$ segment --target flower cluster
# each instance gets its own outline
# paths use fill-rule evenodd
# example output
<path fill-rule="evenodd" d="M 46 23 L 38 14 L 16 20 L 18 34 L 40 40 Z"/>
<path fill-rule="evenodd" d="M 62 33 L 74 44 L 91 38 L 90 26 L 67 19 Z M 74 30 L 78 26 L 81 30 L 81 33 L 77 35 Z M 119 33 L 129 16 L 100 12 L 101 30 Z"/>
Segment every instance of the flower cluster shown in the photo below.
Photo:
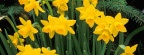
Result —
<path fill-rule="evenodd" d="M 40 48 L 32 48 L 31 45 L 19 46 L 18 44 L 17 48 L 18 48 L 20 52 L 19 52 L 15 55 L 57 55 L 56 52 L 56 50 L 48 50 L 48 49 L 44 47 Z M 41 52 L 42 50 L 42 54 Z"/>
<path fill-rule="evenodd" d="M 94 2 L 87 0 L 83 0 L 83 3 L 84 7 L 79 7 L 75 9 L 78 10 L 80 13 L 80 20 L 86 20 L 86 22 L 90 27 L 91 29 L 94 25 L 94 20 L 99 18 L 100 15 L 102 15 L 102 12 L 97 9 L 95 9 L 97 2 L 97 0 L 94 1 Z"/>
<path fill-rule="evenodd" d="M 18 30 L 16 28 L 14 35 L 8 35 L 13 44 L 11 47 L 15 46 L 19 51 L 14 54 L 18 55 L 57 55 L 61 53 L 59 52 L 66 52 L 67 55 L 71 53 L 75 52 L 76 48 L 71 48 L 74 47 L 80 47 L 84 44 L 83 48 L 79 48 L 78 50 L 81 50 L 81 49 L 88 54 L 87 50 L 90 50 L 84 48 L 90 45 L 85 45 L 88 44 L 88 43 L 86 38 L 90 36 L 91 34 L 87 33 L 91 30 L 88 29 L 86 33 L 79 33 L 82 29 L 77 30 L 78 29 L 77 27 L 79 26 L 83 26 L 83 24 L 81 25 L 81 23 L 76 26 L 76 31 L 79 32 L 75 36 L 79 39 L 71 37 L 71 35 L 67 35 L 68 33 L 73 34 L 75 34 L 75 32 L 72 27 L 73 26 L 75 25 L 76 21 L 77 20 L 71 20 L 67 17 L 64 17 L 68 15 L 64 13 L 69 10 L 67 9 L 72 7 L 68 7 L 67 4 L 70 1 L 68 0 L 56 0 L 52 1 L 52 4 L 48 4 L 49 1 L 37 0 L 18 0 L 20 4 L 20 5 L 24 5 L 24 10 L 27 12 L 34 10 L 34 11 L 37 17 L 39 14 L 39 11 L 44 12 L 45 12 L 41 7 L 45 2 L 48 7 L 48 12 L 50 12 L 50 15 L 48 15 L 48 17 L 43 16 L 39 16 L 40 17 L 47 18 L 47 20 L 43 20 L 39 19 L 35 21 L 37 21 L 36 26 L 31 21 L 32 20 L 25 20 L 21 17 L 19 17 L 19 19 L 22 24 L 17 26 Z M 97 3 L 98 5 L 98 0 L 83 0 L 83 6 L 81 7 L 77 7 L 76 10 L 80 12 L 79 20 L 84 20 L 90 28 L 95 28 L 92 34 L 100 35 L 97 37 L 97 41 L 104 41 L 104 43 L 102 43 L 100 42 L 96 47 L 94 42 L 93 47 L 94 47 L 98 48 L 100 43 L 100 45 L 104 45 L 102 51 L 105 51 L 104 49 L 106 49 L 106 44 L 110 43 L 108 42 L 110 41 L 114 42 L 114 38 L 118 35 L 119 32 L 127 32 L 127 30 L 125 26 L 126 23 L 128 23 L 129 19 L 125 18 L 122 18 L 121 13 L 118 13 L 115 17 L 109 16 L 107 16 L 104 12 L 97 9 L 96 10 Z M 137 47 L 139 45 L 137 44 L 131 47 L 129 46 L 127 46 L 123 49 L 126 51 L 120 55 L 135 55 L 133 54 Z M 66 36 L 66 35 L 69 37 L 63 40 L 62 38 L 57 38 L 57 35 L 55 40 L 54 45 L 51 45 L 54 43 L 50 40 L 47 40 L 47 37 L 43 36 L 46 35 L 43 33 L 47 33 L 49 34 L 49 38 L 52 39 L 54 36 L 56 34 Z M 50 5 L 52 5 L 56 7 L 57 9 L 57 13 L 60 15 L 56 17 L 55 16 L 51 10 L 52 10 Z M 50 46 L 53 48 L 53 46 L 58 50 L 57 54 L 56 54 L 56 50 L 51 50 L 45 47 Z M 62 47 L 61 49 L 61 46 L 65 46 L 66 44 L 68 48 L 66 50 Z M 31 42 L 29 42 L 29 39 L 24 40 L 23 38 L 28 38 L 29 36 Z M 83 35 L 85 40 L 80 40 L 80 39 Z M 34 45 L 38 45 L 36 47 L 40 46 L 38 47 L 40 48 L 34 48 L 33 49 Z M 79 42 L 80 44 L 80 46 L 74 44 L 78 44 L 75 42 Z M 101 55 L 106 53 L 104 52 L 101 53 Z M 64 43 L 62 42 L 67 41 L 69 42 Z M 40 4 L 40 2 L 43 2 L 43 4 Z M 94 55 L 95 55 L 95 53 L 91 53 Z M 46 13 L 46 15 L 49 14 L 49 13 Z M 11 48 L 14 50 L 16 49 Z M 36 27 L 38 28 L 36 29 L 35 27 Z M 25 40 L 26 42 L 26 43 L 24 42 Z M 38 35 L 33 35 L 36 34 Z M 41 46 L 46 46 L 44 47 Z M 84 53 L 80 54 L 81 55 Z M 35 17 L 34 15 L 33 17 Z M 93 50 L 95 50 L 94 48 Z M 82 51 L 78 51 L 80 52 Z M 89 54 L 91 54 L 90 52 Z M 45 5 L 44 6 L 45 8 Z M 74 10 L 74 7 L 73 8 Z M 39 24 L 40 23 L 42 24 Z M 95 24 L 95 27 L 94 26 Z M 42 26 L 44 27 L 41 27 Z M 59 41 L 61 42 L 58 42 Z"/>
<path fill-rule="evenodd" d="M 33 0 L 18 0 L 20 4 L 21 5 L 25 5 L 24 8 L 25 11 L 28 12 L 29 12 L 34 9 L 34 11 L 37 17 L 39 14 L 38 10 L 39 11 L 40 11 L 44 13 L 45 12 L 40 6 L 39 1 Z"/>
<path fill-rule="evenodd" d="M 38 32 L 38 30 L 34 28 L 32 24 L 31 25 L 31 20 L 29 20 L 25 21 L 22 17 L 19 17 L 20 21 L 20 22 L 23 24 L 16 27 L 21 30 L 18 30 L 18 33 L 24 37 L 22 38 L 27 38 L 29 36 L 32 41 L 34 41 L 34 34 Z"/>
<path fill-rule="evenodd" d="M 120 54 L 123 55 L 135 55 L 132 53 L 134 53 L 138 45 L 138 44 L 133 45 L 135 46 L 129 47 L 131 46 L 126 46 L 124 53 Z"/>
<path fill-rule="evenodd" d="M 80 20 L 85 20 L 86 22 L 89 26 L 91 29 L 94 25 L 95 22 L 97 24 L 97 28 L 96 26 L 94 33 L 93 31 L 94 34 L 99 34 L 99 36 L 97 40 L 100 41 L 98 40 L 103 40 L 106 44 L 110 41 L 108 40 L 114 41 L 114 37 L 116 37 L 117 36 L 119 31 L 122 32 L 127 32 L 127 31 L 124 25 L 128 22 L 128 19 L 124 18 L 121 17 L 121 13 L 118 13 L 114 19 L 112 16 L 106 16 L 105 17 L 104 12 L 100 11 L 96 9 L 95 9 L 97 2 L 98 1 L 92 2 L 94 0 L 83 0 L 83 3 L 84 7 L 80 7 L 76 8 L 80 13 Z"/>
<path fill-rule="evenodd" d="M 68 8 L 67 4 L 69 0 L 54 0 L 53 3 L 54 6 L 58 8 L 57 13 L 61 14 L 65 14 L 63 13 L 68 10 Z"/>
<path fill-rule="evenodd" d="M 76 20 L 67 20 L 62 14 L 58 19 L 57 17 L 53 17 L 49 15 L 48 17 L 48 21 L 42 20 L 41 21 L 41 22 L 44 26 L 42 29 L 43 32 L 48 33 L 49 33 L 49 37 L 52 38 L 53 38 L 55 32 L 58 34 L 66 36 L 68 32 L 68 30 L 71 34 L 75 34 L 74 30 L 70 27 L 73 26 L 76 22 Z"/>
<path fill-rule="evenodd" d="M 24 39 L 20 38 L 19 39 L 19 35 L 16 31 L 14 34 L 15 35 L 8 35 L 15 47 L 18 45 L 18 39 L 20 43 L 20 45 L 23 45 Z"/>

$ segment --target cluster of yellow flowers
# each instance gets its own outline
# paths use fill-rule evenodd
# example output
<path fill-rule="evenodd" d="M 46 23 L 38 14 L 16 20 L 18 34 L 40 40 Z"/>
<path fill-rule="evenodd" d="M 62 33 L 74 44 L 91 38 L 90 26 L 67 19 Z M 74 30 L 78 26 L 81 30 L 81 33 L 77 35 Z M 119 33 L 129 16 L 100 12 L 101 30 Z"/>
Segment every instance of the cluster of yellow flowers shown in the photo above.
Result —
<path fill-rule="evenodd" d="M 68 8 L 67 4 L 69 0 L 54 0 L 53 3 L 54 6 L 58 8 L 57 13 L 62 14 L 60 15 L 64 14 L 64 12 L 68 10 Z"/>
<path fill-rule="evenodd" d="M 80 20 L 85 20 L 86 22 L 89 26 L 91 28 L 95 25 L 93 24 L 97 24 L 97 25 L 93 33 L 99 35 L 97 39 L 97 41 L 103 40 L 106 44 L 111 40 L 113 43 L 115 37 L 118 35 L 118 32 L 127 32 L 127 31 L 124 25 L 129 21 L 128 19 L 124 18 L 121 17 L 121 13 L 119 13 L 114 17 L 110 16 L 106 16 L 105 17 L 104 12 L 100 11 L 97 9 L 94 8 L 97 6 L 97 0 L 83 0 L 83 7 L 79 7 L 75 9 L 80 12 Z M 75 34 L 75 32 L 72 28 L 71 26 L 73 26 L 76 22 L 76 20 L 69 20 L 64 16 L 65 11 L 69 10 L 67 4 L 69 0 L 54 0 L 52 4 L 56 7 L 58 8 L 57 13 L 61 14 L 60 15 L 59 17 L 54 17 L 50 15 L 48 16 L 48 20 L 40 20 L 40 22 L 45 26 L 42 28 L 42 32 L 49 33 L 49 37 L 52 38 L 53 38 L 55 33 L 65 36 L 66 36 L 69 31 L 71 34 Z M 23 37 L 24 38 L 30 37 L 31 40 L 34 41 L 34 34 L 38 33 L 38 30 L 32 25 L 31 20 L 29 20 L 25 21 L 22 17 L 19 17 L 20 21 L 23 24 L 16 27 L 19 29 L 17 33 L 16 31 L 14 34 L 14 36 L 10 35 L 9 36 L 12 41 L 13 44 L 21 51 L 16 55 L 57 55 L 56 52 L 56 50 L 49 50 L 43 47 L 41 48 L 43 49 L 37 48 L 33 48 L 29 45 L 23 45 L 24 39 L 20 38 L 18 34 L 22 35 Z M 20 5 L 24 5 L 24 9 L 27 13 L 28 12 L 34 9 L 36 16 L 38 16 L 38 10 L 42 12 L 46 12 L 40 7 L 39 1 L 33 0 L 18 0 L 20 4 Z M 128 45 L 125 49 L 125 53 L 120 54 L 122 55 L 132 55 L 133 53 L 136 49 L 137 45 L 135 45 L 130 48 Z M 20 40 L 20 44 L 22 45 L 16 45 L 18 44 L 18 40 Z M 42 51 L 44 53 L 41 53 L 41 49 Z"/>
<path fill-rule="evenodd" d="M 105 17 L 104 12 L 100 11 L 97 9 L 95 9 L 95 8 L 97 4 L 97 0 L 94 0 L 94 2 L 91 2 L 91 0 L 83 0 L 83 3 L 84 7 L 80 7 L 76 8 L 80 13 L 80 20 L 86 20 L 86 22 L 89 26 L 91 29 L 94 25 L 95 22 L 97 24 L 97 28 L 96 26 L 94 33 L 93 31 L 94 34 L 99 34 L 99 36 L 97 40 L 100 41 L 98 40 L 103 40 L 106 44 L 110 41 L 108 40 L 114 41 L 113 35 L 115 38 L 120 30 L 121 33 L 122 32 L 127 32 L 127 31 L 124 25 L 128 22 L 128 19 L 124 18 L 121 18 L 121 13 L 118 13 L 115 18 L 115 19 L 111 16 L 106 16 Z"/>
<path fill-rule="evenodd" d="M 15 55 L 59 55 L 57 54 L 56 54 L 56 50 L 48 50 L 48 49 L 44 47 L 40 48 L 32 48 L 31 45 L 27 45 L 23 46 L 18 45 L 17 48 L 18 48 L 20 52 Z M 41 52 L 42 50 L 42 54 Z"/>
<path fill-rule="evenodd" d="M 136 49 L 138 45 L 138 44 L 133 45 L 135 46 L 129 47 L 131 46 L 126 46 L 124 53 L 120 54 L 123 55 L 135 55 L 133 54 Z"/>
<path fill-rule="evenodd" d="M 45 32 L 45 33 L 49 33 L 49 36 L 50 38 L 53 38 L 54 34 L 55 31 L 58 34 L 66 36 L 67 35 L 68 31 L 70 32 L 71 34 L 75 34 L 74 30 L 70 27 L 73 26 L 76 23 L 76 20 L 68 20 L 62 15 L 58 18 L 57 17 L 53 17 L 49 15 L 48 17 L 48 21 L 45 21 L 45 20 L 41 20 L 41 22 L 44 26 L 42 29 L 43 32 Z M 49 22 L 48 21 L 49 21 Z"/>
<path fill-rule="evenodd" d="M 34 35 L 34 34 L 38 33 L 38 30 L 35 28 L 34 27 L 31 22 L 31 20 L 26 20 L 26 21 L 21 17 L 19 17 L 19 19 L 22 24 L 23 25 L 18 25 L 17 28 L 19 29 L 17 33 L 16 31 L 14 34 L 14 36 L 10 35 L 9 36 L 12 41 L 12 42 L 20 51 L 20 52 L 16 54 L 18 55 L 57 55 L 56 52 L 56 50 L 47 50 L 46 48 L 42 47 L 42 52 L 44 53 L 41 53 L 41 49 L 39 48 L 33 48 L 29 45 L 25 45 L 25 47 L 23 43 L 24 41 L 23 37 L 24 38 L 31 37 L 29 38 L 33 41 L 35 40 Z M 49 37 L 52 38 L 54 37 L 55 32 L 58 34 L 66 36 L 68 32 L 68 30 L 71 34 L 75 34 L 74 30 L 70 27 L 73 26 L 76 22 L 76 20 L 67 20 L 69 19 L 64 17 L 64 12 L 68 10 L 67 4 L 65 3 L 68 3 L 68 0 L 63 1 L 65 2 L 58 3 L 62 0 L 55 0 L 54 2 L 53 0 L 53 5 L 57 7 L 58 9 L 58 11 L 57 12 L 61 15 L 58 17 L 54 17 L 50 15 L 48 17 L 48 21 L 44 20 L 40 20 L 41 22 L 44 26 L 42 29 L 42 32 L 49 33 Z M 22 5 L 24 4 L 25 6 L 24 5 L 24 10 L 27 12 L 29 12 L 34 9 L 36 16 L 38 16 L 38 10 L 42 11 L 40 12 L 45 12 L 40 6 L 38 1 L 34 0 L 18 0 L 21 6 Z M 20 38 L 19 35 L 20 34 L 23 38 Z M 20 45 L 18 45 L 18 42 L 20 42 Z"/>
<path fill-rule="evenodd" d="M 29 12 L 34 9 L 34 11 L 37 17 L 39 14 L 38 10 L 44 13 L 45 11 L 40 7 L 39 2 L 40 1 L 32 0 L 18 0 L 20 4 L 20 5 L 24 5 L 24 10 L 27 12 Z"/>

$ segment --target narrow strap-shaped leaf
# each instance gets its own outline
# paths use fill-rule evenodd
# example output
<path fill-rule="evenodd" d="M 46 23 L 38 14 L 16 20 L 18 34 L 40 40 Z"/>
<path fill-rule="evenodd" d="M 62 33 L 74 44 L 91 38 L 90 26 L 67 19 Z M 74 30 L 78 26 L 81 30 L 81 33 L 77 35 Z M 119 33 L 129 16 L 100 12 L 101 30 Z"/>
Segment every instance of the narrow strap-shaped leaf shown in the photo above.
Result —
<path fill-rule="evenodd" d="M 5 28 L 5 33 L 7 38 L 9 41 L 11 48 L 13 53 L 16 54 L 17 52 L 16 45 L 15 47 L 11 40 L 8 36 L 6 29 Z"/>
<path fill-rule="evenodd" d="M 7 41 L 3 34 L 0 32 L 0 37 L 5 48 L 7 53 L 9 54 L 7 55 L 14 55 L 14 53 L 13 53 L 11 48 L 10 47 L 10 46 Z"/>

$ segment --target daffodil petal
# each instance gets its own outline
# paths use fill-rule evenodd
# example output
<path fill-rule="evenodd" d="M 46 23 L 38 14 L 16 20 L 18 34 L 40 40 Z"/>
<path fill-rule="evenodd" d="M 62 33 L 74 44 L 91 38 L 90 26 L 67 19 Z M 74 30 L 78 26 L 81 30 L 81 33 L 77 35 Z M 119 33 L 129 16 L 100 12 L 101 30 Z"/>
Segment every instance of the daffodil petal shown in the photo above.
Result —
<path fill-rule="evenodd" d="M 38 1 L 37 3 L 36 1 L 36 6 L 39 11 L 44 12 L 45 12 L 40 6 Z"/>
<path fill-rule="evenodd" d="M 52 39 L 53 38 L 55 33 L 53 32 L 55 31 L 51 31 L 50 33 L 49 31 L 49 37 Z"/>
<path fill-rule="evenodd" d="M 38 31 L 38 30 L 32 27 L 32 31 L 33 33 L 37 33 Z"/>
<path fill-rule="evenodd" d="M 133 52 L 137 50 L 136 49 L 138 45 L 139 44 L 135 44 L 135 45 L 131 47 L 131 51 Z"/>
<path fill-rule="evenodd" d="M 31 23 L 31 21 L 29 19 L 27 22 L 27 26 L 30 26 L 28 27 L 32 26 Z"/>
<path fill-rule="evenodd" d="M 42 52 L 44 53 L 48 53 L 48 50 L 44 47 L 42 47 Z"/>
<path fill-rule="evenodd" d="M 21 17 L 19 17 L 20 21 L 23 25 L 26 25 L 26 21 Z"/>
<path fill-rule="evenodd" d="M 39 14 L 39 12 L 37 8 L 34 8 L 34 11 L 37 17 Z"/>
<path fill-rule="evenodd" d="M 29 36 L 32 41 L 34 41 L 34 34 L 33 33 L 29 33 Z"/>
<path fill-rule="evenodd" d="M 40 48 L 36 48 L 35 50 L 34 48 L 34 55 L 40 55 L 41 51 L 41 49 Z"/>
<path fill-rule="evenodd" d="M 86 19 L 86 22 L 89 26 L 91 29 L 94 25 L 94 19 Z"/>
<path fill-rule="evenodd" d="M 49 22 L 45 20 L 40 20 L 40 21 L 44 26 L 49 25 Z"/>
<path fill-rule="evenodd" d="M 89 0 L 83 0 L 83 5 L 86 7 L 88 7 L 90 4 Z"/>
<path fill-rule="evenodd" d="M 23 36 L 23 38 L 27 38 L 29 35 L 27 32 L 26 34 L 21 36 Z"/>
<path fill-rule="evenodd" d="M 34 3 L 28 3 L 30 4 L 26 4 L 24 7 L 24 10 L 27 12 L 29 12 L 34 9 L 35 6 Z"/>
<path fill-rule="evenodd" d="M 97 39 L 97 41 L 103 40 L 102 39 L 102 38 L 101 34 L 100 34 Z"/>
<path fill-rule="evenodd" d="M 113 36 L 110 35 L 110 39 L 113 43 L 114 41 L 114 40 Z"/>
<path fill-rule="evenodd" d="M 68 30 L 71 34 L 75 34 L 74 30 L 70 27 L 67 28 Z"/>
<path fill-rule="evenodd" d="M 116 37 L 117 36 L 119 31 L 115 29 L 116 30 L 112 30 L 114 31 L 112 32 L 114 37 Z"/>
<path fill-rule="evenodd" d="M 16 26 L 18 29 L 20 29 L 24 27 L 23 25 Z"/>
<path fill-rule="evenodd" d="M 101 34 L 103 31 L 103 27 L 99 26 L 98 26 L 94 29 L 96 30 L 92 33 L 97 34 Z"/>
<path fill-rule="evenodd" d="M 128 23 L 129 20 L 125 18 L 124 18 L 119 21 L 119 22 L 125 25 L 127 23 Z"/>
<path fill-rule="evenodd" d="M 127 31 L 124 25 L 118 25 L 117 28 L 120 32 L 127 32 Z"/>
<path fill-rule="evenodd" d="M 68 26 L 73 26 L 76 22 L 76 20 L 69 20 L 67 21 L 66 22 Z"/>
<path fill-rule="evenodd" d="M 121 13 L 118 13 L 115 17 L 116 20 L 120 20 L 121 18 Z"/>
<path fill-rule="evenodd" d="M 20 51 L 24 52 L 22 51 L 26 51 L 25 50 L 24 46 L 17 45 L 17 47 Z"/>

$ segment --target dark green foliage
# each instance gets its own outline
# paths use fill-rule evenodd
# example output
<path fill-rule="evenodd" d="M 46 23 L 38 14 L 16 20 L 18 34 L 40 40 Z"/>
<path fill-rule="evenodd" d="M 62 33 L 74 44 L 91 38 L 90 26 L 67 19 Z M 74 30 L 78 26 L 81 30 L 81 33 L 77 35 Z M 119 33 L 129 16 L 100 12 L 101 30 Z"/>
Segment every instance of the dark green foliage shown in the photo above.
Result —
<path fill-rule="evenodd" d="M 121 12 L 123 17 L 126 17 L 131 19 L 137 23 L 141 25 L 143 25 L 144 23 L 144 17 L 143 13 L 139 10 L 134 8 L 135 7 L 129 6 L 128 6 L 125 0 L 112 0 L 102 1 L 100 0 L 98 6 L 96 7 L 100 10 L 104 10 L 105 7 L 107 11 L 112 12 L 118 12 L 116 13 Z M 105 5 L 104 6 L 104 4 L 105 4 Z"/>
<path fill-rule="evenodd" d="M 10 14 L 17 15 L 23 12 L 24 12 L 23 9 L 24 8 L 19 5 L 18 4 L 10 6 L 6 6 L 2 4 L 0 4 L 0 16 L 3 15 L 9 15 Z"/>

